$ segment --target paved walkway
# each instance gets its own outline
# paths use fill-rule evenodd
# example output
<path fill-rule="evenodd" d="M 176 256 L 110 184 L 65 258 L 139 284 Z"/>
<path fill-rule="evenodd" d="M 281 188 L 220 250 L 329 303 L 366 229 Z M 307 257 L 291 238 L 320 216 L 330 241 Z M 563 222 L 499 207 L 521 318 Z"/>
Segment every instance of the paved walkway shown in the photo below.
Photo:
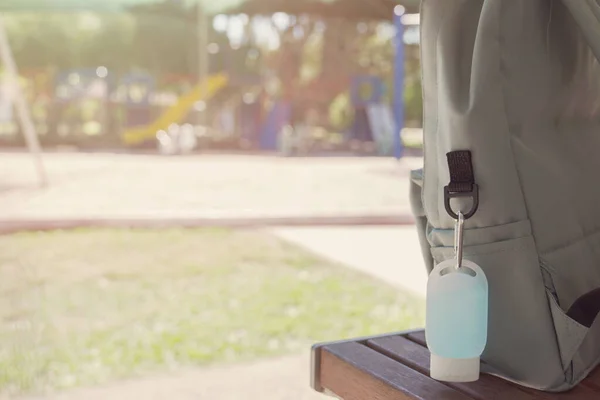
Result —
<path fill-rule="evenodd" d="M 321 256 L 351 268 L 356 269 L 392 285 L 412 292 L 420 296 L 425 296 L 427 276 L 417 234 L 414 226 L 397 227 L 387 227 L 341 227 L 319 228 L 280 228 L 272 230 L 274 234 L 286 240 Z"/>
<path fill-rule="evenodd" d="M 408 192 L 408 180 L 409 168 L 419 165 L 420 159 L 409 159 L 399 162 L 385 158 L 284 158 L 272 156 L 243 156 L 203 155 L 176 157 L 144 155 L 64 153 L 48 154 L 44 157 L 51 184 L 47 189 L 38 189 L 31 159 L 28 154 L 0 153 L 0 220 L 59 218 L 67 219 L 86 218 L 197 218 L 201 217 L 212 218 L 339 216 L 383 216 L 405 215 L 409 213 Z"/>

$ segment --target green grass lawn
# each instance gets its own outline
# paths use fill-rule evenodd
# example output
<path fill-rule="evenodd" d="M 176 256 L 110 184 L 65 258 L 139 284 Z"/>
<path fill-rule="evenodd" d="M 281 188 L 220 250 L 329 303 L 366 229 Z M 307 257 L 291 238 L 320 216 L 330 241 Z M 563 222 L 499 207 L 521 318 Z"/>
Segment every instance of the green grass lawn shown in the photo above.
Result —
<path fill-rule="evenodd" d="M 361 274 L 330 263 L 261 232 L 218 230 L 173 230 L 151 231 L 121 230 L 79 230 L 66 232 L 29 233 L 0 237 L 0 393 L 29 393 L 104 382 L 108 380 L 194 365 L 237 361 L 305 350 L 312 342 L 388 332 L 422 325 L 424 313 L 423 302 Z"/>

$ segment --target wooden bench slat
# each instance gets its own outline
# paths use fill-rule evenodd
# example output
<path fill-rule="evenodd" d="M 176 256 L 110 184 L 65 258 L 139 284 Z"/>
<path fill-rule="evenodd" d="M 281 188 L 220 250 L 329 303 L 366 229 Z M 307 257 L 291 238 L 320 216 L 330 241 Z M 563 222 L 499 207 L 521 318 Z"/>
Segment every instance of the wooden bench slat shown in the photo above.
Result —
<path fill-rule="evenodd" d="M 598 377 L 598 385 L 593 384 L 593 379 L 596 375 L 592 374 L 590 378 L 586 379 L 582 385 L 579 385 L 568 392 L 560 393 L 548 393 L 539 391 L 525 387 L 519 387 L 520 389 L 541 399 L 571 400 L 590 399 L 600 399 L 600 395 L 596 391 L 600 386 L 600 369 L 597 369 L 595 373 Z M 419 331 L 417 332 L 411 332 L 406 335 L 407 338 L 416 343 L 425 347 L 426 347 L 426 340 L 425 331 Z M 589 381 L 591 377 L 592 382 Z"/>
<path fill-rule="evenodd" d="M 426 341 L 425 331 L 423 330 L 422 330 L 417 332 L 412 332 L 408 334 L 407 335 L 408 338 L 416 343 L 417 343 L 427 348 Z"/>
<path fill-rule="evenodd" d="M 381 338 L 368 341 L 369 346 L 395 359 L 424 374 L 429 375 L 430 367 L 430 359 L 429 352 L 426 348 L 403 337 L 399 336 L 388 336 L 390 337 Z M 457 389 L 467 394 L 476 399 L 483 400 L 527 400 L 540 399 L 537 396 L 524 392 L 514 385 L 492 376 L 486 375 L 482 375 L 478 381 L 470 383 L 453 383 L 448 385 Z"/>
<path fill-rule="evenodd" d="M 365 344 L 367 340 L 394 335 L 405 335 L 422 331 L 424 329 L 414 329 L 411 330 L 385 334 L 375 335 L 350 339 L 344 339 L 340 340 L 313 344 L 311 351 L 311 374 L 310 378 L 311 380 L 310 384 L 312 388 L 318 392 L 323 392 L 327 389 L 320 384 L 320 373 L 321 361 L 320 363 L 321 350 L 323 347 L 341 343 L 348 343 L 348 342 Z"/>
<path fill-rule="evenodd" d="M 400 394 L 394 389 L 379 381 L 371 375 L 360 370 L 350 365 L 336 356 L 322 349 L 322 353 L 320 357 L 322 375 L 318 378 L 323 387 L 323 392 L 345 400 L 356 400 L 369 399 L 388 400 L 392 399 L 403 400 L 412 400 L 412 396 Z"/>
<path fill-rule="evenodd" d="M 429 400 L 433 399 L 456 400 L 473 400 L 471 397 L 434 380 L 364 345 L 354 342 L 325 345 L 320 351 L 321 372 L 320 381 L 321 385 L 345 400 L 362 400 L 366 399 L 389 400 Z"/>
<path fill-rule="evenodd" d="M 583 383 L 584 384 L 595 389 L 595 390 L 600 392 L 600 366 L 598 366 L 588 377 Z M 599 398 L 600 400 L 600 395 Z"/>
<path fill-rule="evenodd" d="M 531 393 L 540 393 L 540 399 L 547 400 L 598 400 L 600 397 L 600 393 L 596 392 L 588 387 L 581 385 L 579 385 L 567 392 L 555 393 L 543 392 L 537 391 L 534 389 L 523 387 L 523 389 Z"/>
<path fill-rule="evenodd" d="M 566 393 L 547 393 L 519 386 L 490 375 L 482 375 L 479 381 L 471 383 L 442 383 L 429 378 L 429 352 L 426 347 L 425 332 L 421 330 L 329 343 L 324 343 L 313 346 L 313 363 L 312 386 L 318 391 L 333 394 L 346 400 L 374 399 L 379 400 L 469 400 L 494 400 L 498 399 L 519 400 L 600 400 L 600 367 L 580 385 Z"/>

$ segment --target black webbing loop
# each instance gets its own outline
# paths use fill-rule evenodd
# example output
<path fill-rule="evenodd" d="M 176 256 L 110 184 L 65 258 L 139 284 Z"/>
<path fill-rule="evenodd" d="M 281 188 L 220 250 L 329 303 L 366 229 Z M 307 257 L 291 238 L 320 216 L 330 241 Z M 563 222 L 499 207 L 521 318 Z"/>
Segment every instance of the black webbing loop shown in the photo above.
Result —
<path fill-rule="evenodd" d="M 444 202 L 445 208 L 449 215 L 458 220 L 458 214 L 452 210 L 450 202 L 452 198 L 467 197 L 472 199 L 472 206 L 470 210 L 464 214 L 464 218 L 467 219 L 473 216 L 477 210 L 479 205 L 478 186 L 475 181 L 471 158 L 471 151 L 460 150 L 447 153 L 447 157 L 450 175 L 450 183 L 444 189 Z"/>

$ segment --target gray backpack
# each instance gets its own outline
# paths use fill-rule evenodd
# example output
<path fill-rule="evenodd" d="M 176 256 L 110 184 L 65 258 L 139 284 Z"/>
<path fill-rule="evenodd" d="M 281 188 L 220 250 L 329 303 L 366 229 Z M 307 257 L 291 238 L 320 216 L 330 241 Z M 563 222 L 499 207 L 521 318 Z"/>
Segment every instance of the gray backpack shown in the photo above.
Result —
<path fill-rule="evenodd" d="M 426 263 L 430 271 L 435 264 L 454 256 L 454 214 L 460 210 L 470 217 L 465 221 L 464 257 L 477 263 L 486 273 L 489 284 L 489 316 L 488 343 L 483 356 L 483 370 L 532 388 L 551 391 L 566 391 L 585 378 L 600 362 L 600 228 L 600 65 L 600 0 L 422 0 L 421 35 L 423 75 L 425 161 L 423 171 L 413 171 L 411 199 Z"/>

